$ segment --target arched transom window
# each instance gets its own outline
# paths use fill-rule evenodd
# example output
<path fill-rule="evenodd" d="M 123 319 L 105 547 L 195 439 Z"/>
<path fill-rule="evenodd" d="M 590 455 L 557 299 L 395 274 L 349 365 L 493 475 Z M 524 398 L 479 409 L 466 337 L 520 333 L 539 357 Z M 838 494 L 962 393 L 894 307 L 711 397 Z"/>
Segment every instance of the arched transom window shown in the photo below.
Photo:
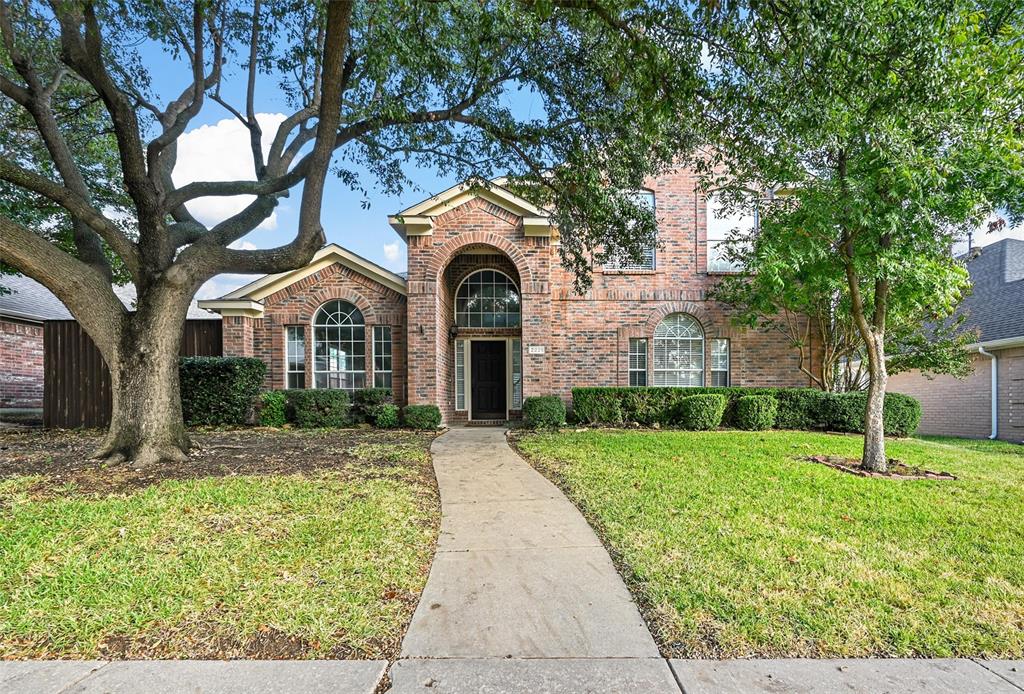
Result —
<path fill-rule="evenodd" d="M 521 323 L 521 303 L 518 288 L 508 275 L 496 270 L 480 270 L 468 276 L 457 290 L 455 308 L 456 325 L 460 327 L 481 327 L 492 328 L 519 327 Z"/>
<path fill-rule="evenodd" d="M 698 321 L 688 314 L 676 313 L 668 316 L 656 326 L 654 334 L 653 382 L 655 386 L 703 386 L 704 344 L 704 333 Z"/>
<path fill-rule="evenodd" d="M 365 325 L 363 315 L 353 304 L 340 300 L 333 300 L 324 304 L 315 314 L 313 323 L 314 337 L 314 387 L 353 390 L 365 387 Z"/>

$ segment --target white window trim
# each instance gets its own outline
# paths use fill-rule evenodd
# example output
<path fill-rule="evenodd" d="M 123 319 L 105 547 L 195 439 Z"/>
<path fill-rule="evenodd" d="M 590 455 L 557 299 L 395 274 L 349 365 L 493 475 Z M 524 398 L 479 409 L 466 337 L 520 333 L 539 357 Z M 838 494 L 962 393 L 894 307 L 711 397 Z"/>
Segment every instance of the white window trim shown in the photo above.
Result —
<path fill-rule="evenodd" d="M 707 372 L 705 360 L 707 353 L 707 337 L 703 326 L 696 317 L 684 312 L 677 312 L 666 316 L 655 326 L 655 330 L 651 340 L 651 346 L 652 354 L 656 354 L 656 344 L 658 340 L 686 340 L 699 341 L 701 346 L 700 357 L 701 369 L 669 369 L 657 367 L 657 358 L 653 359 L 650 365 L 650 372 L 653 376 L 650 385 L 657 387 L 706 387 L 707 379 Z M 678 313 L 687 316 L 693 320 L 700 331 L 700 338 L 659 338 L 656 331 L 662 323 Z M 674 374 L 685 373 L 694 373 L 700 371 L 700 384 L 693 386 L 684 386 L 658 383 L 657 373 L 670 373 Z"/>
<path fill-rule="evenodd" d="M 487 330 L 496 330 L 510 328 L 516 329 L 522 327 L 522 319 L 523 297 L 521 287 L 510 275 L 503 271 L 492 267 L 485 267 L 473 271 L 464 277 L 455 290 L 452 301 L 452 310 L 453 322 L 459 329 L 476 330 L 482 329 Z M 459 294 L 463 285 L 472 277 L 479 273 L 489 271 L 495 272 L 504 276 L 515 289 L 519 297 L 520 304 L 519 321 L 517 325 L 511 326 L 504 326 L 492 328 L 476 326 L 458 326 L 458 312 L 457 308 L 458 304 Z"/>
<path fill-rule="evenodd" d="M 649 375 L 651 340 L 646 337 L 629 337 L 627 344 L 627 383 L 629 387 L 646 387 L 650 385 L 650 373 Z M 634 341 L 643 341 L 644 369 L 634 369 L 632 366 L 632 359 L 634 353 L 632 348 Z M 632 375 L 635 373 L 643 373 L 645 382 L 644 386 L 633 386 L 632 381 Z M 634 354 L 640 354 L 639 351 Z"/>
<path fill-rule="evenodd" d="M 366 363 L 366 328 L 365 317 L 361 309 L 352 302 L 345 299 L 329 299 L 321 304 L 314 313 L 310 322 L 312 345 L 311 355 L 312 359 L 311 367 L 312 381 L 309 387 L 313 389 L 318 389 L 316 376 L 323 373 L 348 374 L 363 374 L 363 384 L 362 388 L 366 388 L 366 379 L 368 371 Z M 316 370 L 316 327 L 335 327 L 325 325 L 317 326 L 316 321 L 317 315 L 324 306 L 334 301 L 341 301 L 354 307 L 360 313 L 363 323 L 340 327 L 363 327 L 364 370 L 346 370 L 342 371 L 332 370 Z M 351 393 L 361 388 L 333 388 L 325 387 L 324 390 L 345 390 Z"/>
<path fill-rule="evenodd" d="M 285 378 L 285 388 L 290 389 L 289 378 L 292 373 L 296 374 L 301 373 L 303 376 L 303 381 L 305 384 L 306 366 L 306 343 L 305 326 L 301 325 L 287 325 L 285 328 L 285 358 L 284 362 Z M 291 331 L 297 329 L 302 329 L 302 342 L 303 358 L 301 371 L 295 371 L 290 369 L 290 357 L 289 348 L 291 342 L 289 338 Z"/>
<path fill-rule="evenodd" d="M 488 337 L 483 336 L 459 338 L 455 341 L 457 350 L 460 341 L 464 346 L 464 365 L 465 409 L 454 408 L 459 412 L 466 412 L 469 421 L 475 421 L 472 416 L 472 342 L 506 342 L 506 347 L 505 353 L 506 357 L 505 373 L 506 383 L 506 398 L 505 419 L 508 420 L 513 402 L 512 353 L 514 341 L 520 341 L 520 352 L 522 348 L 522 341 L 520 336 L 506 337 Z M 521 360 L 521 381 L 525 387 L 525 360 Z M 457 389 L 457 383 L 455 371 L 455 365 L 453 359 L 453 388 Z M 457 405 L 457 390 L 452 394 Z M 524 386 L 523 395 L 524 401 L 526 396 Z"/>
<path fill-rule="evenodd" d="M 372 374 L 372 388 L 388 388 L 393 390 L 394 358 L 393 353 L 394 349 L 393 336 L 393 330 L 391 325 L 372 325 L 371 338 L 371 353 L 369 374 Z M 387 356 L 391 361 L 391 368 L 378 370 L 376 361 L 377 353 L 377 329 L 384 329 L 388 330 L 388 342 L 390 346 L 390 354 L 380 356 Z M 385 374 L 383 373 L 391 374 L 392 380 L 392 386 L 376 386 L 376 378 L 378 373 Z"/>
<path fill-rule="evenodd" d="M 723 387 L 730 387 L 732 382 L 731 373 L 731 354 L 732 356 L 731 342 L 729 338 L 711 338 L 710 363 L 711 367 L 709 370 L 712 382 L 714 381 L 714 374 L 724 372 L 726 375 L 726 385 Z M 721 341 L 725 343 L 726 348 L 725 352 L 726 356 L 726 369 L 714 369 L 714 342 Z"/>

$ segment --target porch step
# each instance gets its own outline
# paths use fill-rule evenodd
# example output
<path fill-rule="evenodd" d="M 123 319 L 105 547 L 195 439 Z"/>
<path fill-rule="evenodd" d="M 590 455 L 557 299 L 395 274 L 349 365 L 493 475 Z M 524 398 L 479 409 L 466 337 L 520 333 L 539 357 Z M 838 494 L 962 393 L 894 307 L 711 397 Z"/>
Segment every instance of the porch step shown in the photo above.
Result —
<path fill-rule="evenodd" d="M 470 420 L 466 422 L 466 426 L 480 427 L 507 426 L 508 421 L 504 419 L 494 419 L 492 420 Z"/>

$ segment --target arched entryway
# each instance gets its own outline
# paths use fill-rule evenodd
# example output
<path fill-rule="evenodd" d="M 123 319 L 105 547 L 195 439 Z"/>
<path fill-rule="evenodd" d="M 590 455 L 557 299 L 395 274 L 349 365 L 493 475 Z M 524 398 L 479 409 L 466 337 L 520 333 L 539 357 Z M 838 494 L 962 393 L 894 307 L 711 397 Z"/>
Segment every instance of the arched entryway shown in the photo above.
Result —
<path fill-rule="evenodd" d="M 448 356 L 445 383 L 442 389 L 451 408 L 452 421 L 503 422 L 521 412 L 523 392 L 522 330 L 524 310 L 521 277 L 516 264 L 498 248 L 485 244 L 472 244 L 458 250 L 443 270 L 441 279 L 444 328 L 448 338 L 446 349 Z"/>

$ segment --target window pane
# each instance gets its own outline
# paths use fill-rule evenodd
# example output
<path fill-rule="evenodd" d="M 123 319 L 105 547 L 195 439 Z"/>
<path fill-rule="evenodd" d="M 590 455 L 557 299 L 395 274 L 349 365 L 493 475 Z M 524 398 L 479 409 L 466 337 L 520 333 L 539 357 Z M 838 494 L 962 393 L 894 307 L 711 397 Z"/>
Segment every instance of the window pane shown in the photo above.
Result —
<path fill-rule="evenodd" d="M 511 356 L 512 360 L 512 409 L 521 409 L 522 405 L 522 365 L 521 340 L 515 339 L 511 341 L 512 347 L 512 352 Z"/>
<path fill-rule="evenodd" d="M 680 313 L 668 316 L 656 327 L 654 337 L 654 362 L 653 385 L 658 386 L 671 386 L 694 387 L 703 385 L 704 338 L 701 326 L 692 316 Z"/>
<path fill-rule="evenodd" d="M 350 390 L 365 387 L 366 345 L 362 313 L 353 305 L 340 299 L 325 303 L 317 312 L 314 319 L 314 388 L 340 388 Z"/>
<path fill-rule="evenodd" d="M 466 410 L 465 397 L 465 340 L 456 340 L 455 345 L 455 410 Z"/>
<path fill-rule="evenodd" d="M 716 338 L 711 341 L 711 355 L 712 385 L 724 387 L 730 385 L 730 351 L 729 340 L 725 338 Z"/>
<path fill-rule="evenodd" d="M 305 328 L 301 326 L 288 326 L 286 330 L 286 388 L 305 388 Z"/>
<path fill-rule="evenodd" d="M 481 270 L 469 276 L 459 287 L 455 302 L 455 310 L 456 324 L 461 327 L 518 327 L 520 323 L 520 296 L 515 284 L 509 277 L 498 271 L 492 270 Z"/>
<path fill-rule="evenodd" d="M 630 338 L 629 343 L 629 386 L 647 386 L 647 338 Z"/>

